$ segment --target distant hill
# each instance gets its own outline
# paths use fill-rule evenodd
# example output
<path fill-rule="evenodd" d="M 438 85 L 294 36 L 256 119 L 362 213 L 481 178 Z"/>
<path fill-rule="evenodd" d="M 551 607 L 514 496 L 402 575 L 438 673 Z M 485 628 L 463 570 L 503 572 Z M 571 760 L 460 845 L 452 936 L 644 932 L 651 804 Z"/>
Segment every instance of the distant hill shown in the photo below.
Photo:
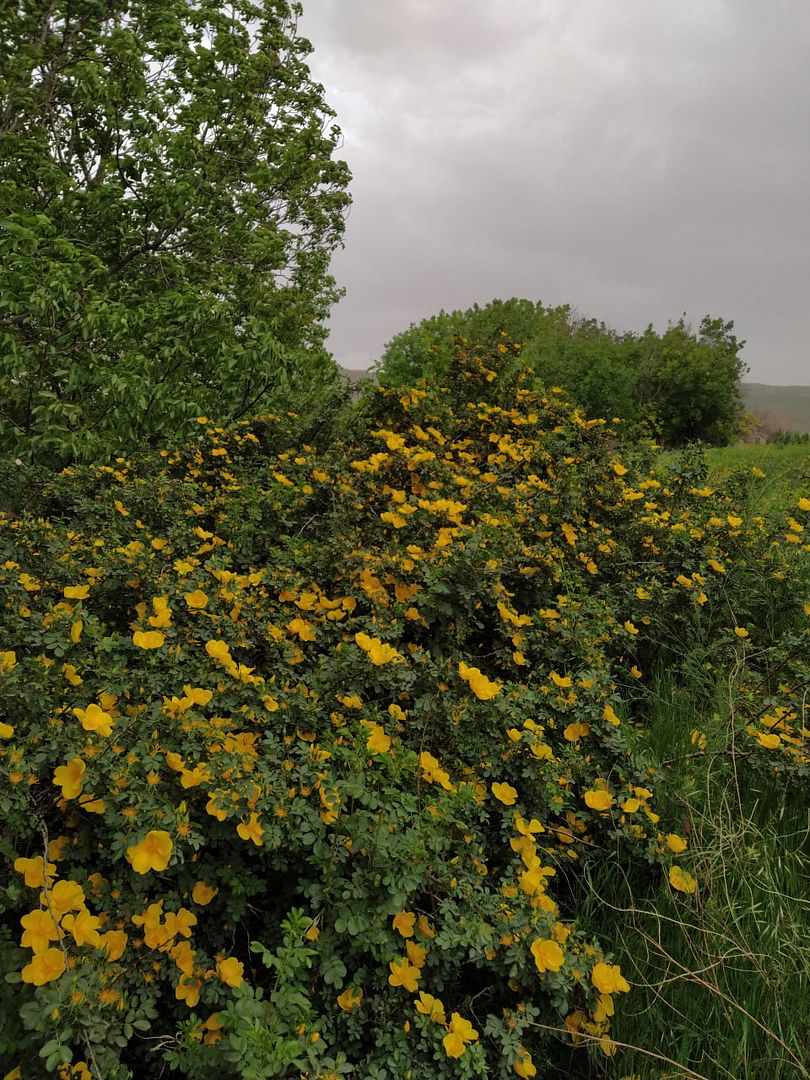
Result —
<path fill-rule="evenodd" d="M 351 369 L 339 365 L 342 375 L 350 382 L 356 382 L 369 377 L 369 369 Z"/>
<path fill-rule="evenodd" d="M 742 387 L 747 407 L 759 418 L 764 429 L 768 431 L 775 431 L 779 429 L 810 432 L 810 386 L 776 386 L 758 383 L 743 383 Z"/>

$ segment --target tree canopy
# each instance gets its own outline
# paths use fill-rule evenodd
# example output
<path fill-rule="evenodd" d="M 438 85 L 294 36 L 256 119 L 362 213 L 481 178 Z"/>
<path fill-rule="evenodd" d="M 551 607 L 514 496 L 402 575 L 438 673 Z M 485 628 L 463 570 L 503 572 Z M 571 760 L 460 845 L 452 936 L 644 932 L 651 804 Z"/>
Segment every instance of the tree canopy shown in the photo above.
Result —
<path fill-rule="evenodd" d="M 395 336 L 384 349 L 380 373 L 382 381 L 397 385 L 423 376 L 438 377 L 449 370 L 457 336 L 472 341 L 495 339 L 501 331 L 522 344 L 522 357 L 546 386 L 561 385 L 590 416 L 620 417 L 634 429 L 645 428 L 668 445 L 679 446 L 698 439 L 715 446 L 729 443 L 737 434 L 744 409 L 739 384 L 746 366 L 739 355 L 744 343 L 733 335 L 734 322 L 706 316 L 696 332 L 683 317 L 659 333 L 650 325 L 643 333 L 619 332 L 594 319 L 581 318 L 571 306 L 544 307 L 541 302 L 514 298 L 430 317 Z"/>
<path fill-rule="evenodd" d="M 300 5 L 282 0 L 197 0 L 23 0 L 0 7 L 0 243 L 0 448 L 42 461 L 93 457 L 134 446 L 158 432 L 178 431 L 206 410 L 225 420 L 251 411 L 295 374 L 328 377 L 334 366 L 323 349 L 324 320 L 338 293 L 328 271 L 329 258 L 342 236 L 349 172 L 335 156 L 341 133 L 305 61 L 311 47 L 296 31 Z"/>

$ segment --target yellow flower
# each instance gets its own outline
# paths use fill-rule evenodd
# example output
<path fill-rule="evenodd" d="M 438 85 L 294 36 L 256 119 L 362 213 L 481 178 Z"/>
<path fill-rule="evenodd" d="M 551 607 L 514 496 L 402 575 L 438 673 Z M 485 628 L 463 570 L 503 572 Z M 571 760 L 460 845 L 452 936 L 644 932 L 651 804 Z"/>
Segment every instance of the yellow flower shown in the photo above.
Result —
<path fill-rule="evenodd" d="M 446 1019 L 444 1006 L 441 1000 L 422 990 L 419 996 L 415 1003 L 416 1010 L 420 1013 L 427 1016 L 431 1020 L 444 1026 L 446 1023 Z"/>
<path fill-rule="evenodd" d="M 459 674 L 468 684 L 470 688 L 479 700 L 491 700 L 501 691 L 501 685 L 490 680 L 477 668 L 460 661 L 458 668 Z"/>
<path fill-rule="evenodd" d="M 634 636 L 638 634 L 639 632 L 636 626 L 630 620 L 624 621 L 624 629 L 630 634 Z"/>
<path fill-rule="evenodd" d="M 72 664 L 66 663 L 62 665 L 62 671 L 66 681 L 74 686 L 82 685 L 83 681 L 82 677 L 78 673 L 78 669 Z"/>
<path fill-rule="evenodd" d="M 797 506 L 801 510 L 806 511 L 810 511 L 810 498 L 803 497 L 799 499 Z"/>
<path fill-rule="evenodd" d="M 128 940 L 127 935 L 123 930 L 110 930 L 101 936 L 100 942 L 101 946 L 106 950 L 108 959 L 113 962 L 120 958 L 124 951 Z"/>
<path fill-rule="evenodd" d="M 738 626 L 734 628 L 735 635 L 739 638 L 747 638 L 749 635 L 749 631 L 743 627 Z"/>
<path fill-rule="evenodd" d="M 518 793 L 516 789 L 507 783 L 496 783 L 491 784 L 491 790 L 494 797 L 505 805 L 510 806 L 516 802 Z"/>
<path fill-rule="evenodd" d="M 204 906 L 208 904 L 218 894 L 218 889 L 209 885 L 202 881 L 198 881 L 195 885 L 192 892 L 192 899 L 194 903 Z"/>
<path fill-rule="evenodd" d="M 50 946 L 50 941 L 58 941 L 60 937 L 59 930 L 49 910 L 37 909 L 21 917 L 20 922 L 24 930 L 20 942 L 23 947 L 29 948 L 36 954 L 46 951 Z"/>
<path fill-rule="evenodd" d="M 604 790 L 589 790 L 584 793 L 584 801 L 588 807 L 599 812 L 604 812 L 610 809 L 613 805 L 615 801 L 612 794 Z"/>
<path fill-rule="evenodd" d="M 113 716 L 94 703 L 89 705 L 86 709 L 76 708 L 72 710 L 84 729 L 91 732 L 95 732 L 104 737 L 108 737 L 112 734 Z"/>
<path fill-rule="evenodd" d="M 13 737 L 15 730 L 13 726 L 5 722 L 0 721 L 0 738 L 9 739 Z"/>
<path fill-rule="evenodd" d="M 443 1039 L 443 1045 L 446 1055 L 451 1058 L 459 1058 L 465 1051 L 468 1043 L 476 1041 L 479 1037 L 478 1033 L 466 1019 L 454 1012 L 451 1019 L 448 1032 Z"/>
<path fill-rule="evenodd" d="M 366 745 L 368 750 L 376 754 L 382 754 L 387 753 L 391 745 L 391 738 L 385 732 L 381 725 L 370 721 L 361 721 L 365 726 L 369 728 L 369 732 Z"/>
<path fill-rule="evenodd" d="M 533 1063 L 530 1053 L 521 1046 L 518 1048 L 513 1066 L 514 1071 L 520 1078 L 530 1078 L 537 1076 L 537 1071 L 536 1067 Z"/>
<path fill-rule="evenodd" d="M 375 666 L 381 666 L 388 663 L 397 663 L 404 662 L 404 658 L 396 649 L 389 645 L 381 642 L 380 638 L 373 638 L 363 632 L 355 633 L 355 640 L 359 647 L 364 651 Z"/>
<path fill-rule="evenodd" d="M 264 829 L 260 823 L 258 815 L 254 812 L 247 823 L 241 822 L 237 825 L 237 830 L 239 837 L 246 841 L 251 840 L 257 846 L 262 846 Z"/>
<path fill-rule="evenodd" d="M 85 944 L 97 947 L 101 945 L 100 935 L 98 929 L 100 922 L 99 918 L 91 914 L 87 908 L 83 907 L 75 914 L 66 914 L 62 920 L 62 927 L 72 934 L 77 945 L 81 946 Z"/>
<path fill-rule="evenodd" d="M 414 931 L 414 926 L 416 918 L 415 913 L 408 911 L 400 911 L 395 914 L 392 922 L 393 928 L 404 938 L 409 938 L 413 937 Z"/>
<path fill-rule="evenodd" d="M 337 1003 L 341 1010 L 349 1013 L 361 1005 L 363 997 L 363 990 L 349 987 L 337 997 Z"/>
<path fill-rule="evenodd" d="M 297 617 L 288 623 L 288 630 L 292 633 L 298 636 L 301 641 L 316 641 L 316 635 L 313 625 L 303 618 Z"/>
<path fill-rule="evenodd" d="M 138 631 L 134 632 L 132 640 L 134 645 L 139 648 L 146 650 L 152 650 L 162 647 L 165 642 L 165 636 L 160 630 L 153 630 L 149 631 Z"/>
<path fill-rule="evenodd" d="M 405 957 L 389 962 L 390 973 L 387 981 L 392 987 L 401 986 L 408 991 L 413 993 L 417 991 L 419 979 L 422 977 L 419 969 L 411 964 Z"/>
<path fill-rule="evenodd" d="M 424 778 L 431 783 L 435 782 L 448 791 L 454 791 L 455 789 L 449 778 L 449 774 L 441 767 L 439 761 L 432 755 L 428 752 L 424 751 L 419 754 L 419 764 L 423 772 Z"/>
<path fill-rule="evenodd" d="M 58 921 L 66 914 L 71 911 L 77 911 L 85 906 L 85 893 L 78 883 L 67 880 L 60 880 L 55 883 L 47 895 L 44 891 L 40 894 L 40 902 L 43 907 L 48 907 Z"/>
<path fill-rule="evenodd" d="M 140 843 L 129 848 L 125 851 L 125 856 L 136 873 L 144 874 L 152 870 L 159 871 L 166 870 L 174 847 L 169 832 L 152 830 L 147 835 Z"/>
<path fill-rule="evenodd" d="M 184 598 L 189 609 L 196 610 L 206 608 L 208 601 L 208 597 L 206 593 L 200 589 L 196 589 L 185 594 Z"/>
<path fill-rule="evenodd" d="M 412 940 L 406 940 L 406 952 L 409 960 L 415 967 L 421 969 L 424 965 L 427 953 L 427 948 Z"/>
<path fill-rule="evenodd" d="M 466 1045 L 460 1035 L 454 1032 L 450 1032 L 443 1037 L 443 1045 L 445 1052 L 448 1057 L 456 1059 L 463 1055 L 466 1049 Z"/>
<path fill-rule="evenodd" d="M 232 957 L 229 957 L 218 961 L 216 967 L 217 973 L 220 979 L 227 985 L 234 988 L 238 988 L 242 984 L 244 967 L 243 963 Z"/>
<path fill-rule="evenodd" d="M 687 841 L 677 834 L 667 834 L 665 838 L 666 843 L 670 851 L 677 854 L 683 852 L 687 847 Z"/>
<path fill-rule="evenodd" d="M 531 944 L 531 949 L 538 972 L 543 973 L 547 971 L 556 972 L 562 967 L 564 960 L 564 953 L 557 941 L 549 939 L 537 939 Z"/>
<path fill-rule="evenodd" d="M 630 991 L 630 985 L 621 973 L 619 965 L 610 965 L 604 962 L 598 962 L 593 968 L 591 975 L 592 985 L 602 994 L 610 994 Z"/>
<path fill-rule="evenodd" d="M 695 892 L 697 888 L 697 883 L 695 878 L 678 866 L 674 865 L 670 867 L 668 876 L 670 885 L 676 890 L 684 893 L 691 894 Z"/>
<path fill-rule="evenodd" d="M 615 712 L 612 706 L 608 702 L 603 709 L 603 717 L 605 721 L 615 726 L 620 724 L 620 719 Z"/>
<path fill-rule="evenodd" d="M 572 722 L 564 728 L 563 736 L 566 741 L 574 742 L 588 735 L 591 729 L 589 724 L 582 722 Z"/>
<path fill-rule="evenodd" d="M 206 652 L 211 658 L 221 662 L 226 661 L 230 659 L 230 647 L 226 641 L 219 639 L 214 639 L 207 642 L 205 648 Z"/>
<path fill-rule="evenodd" d="M 178 1000 L 184 1001 L 189 1008 L 193 1008 L 198 1004 L 200 995 L 201 984 L 200 980 L 191 978 L 191 976 L 186 974 L 182 974 L 175 989 L 175 995 Z"/>
<path fill-rule="evenodd" d="M 426 915 L 420 915 L 417 920 L 416 927 L 421 936 L 431 939 L 435 937 L 435 931 L 432 927 Z"/>
<path fill-rule="evenodd" d="M 565 689 L 572 687 L 572 679 L 568 676 L 561 676 L 555 671 L 550 671 L 549 676 L 550 680 L 559 688 Z"/>
<path fill-rule="evenodd" d="M 202 706 L 209 704 L 213 696 L 213 691 L 202 688 L 196 688 L 189 685 L 184 685 L 183 689 L 186 700 L 190 701 L 192 704 Z"/>
<path fill-rule="evenodd" d="M 88 598 L 90 590 L 90 586 L 86 584 L 79 585 L 64 587 L 63 594 L 66 599 L 84 600 Z"/>
<path fill-rule="evenodd" d="M 66 801 L 77 798 L 83 787 L 86 766 L 83 760 L 79 757 L 70 760 L 66 765 L 57 767 L 54 772 L 53 780 L 54 784 L 62 788 L 62 796 Z"/>
<path fill-rule="evenodd" d="M 58 978 L 64 973 L 66 965 L 65 955 L 61 948 L 49 948 L 44 951 L 34 955 L 30 963 L 23 968 L 21 974 L 22 981 L 37 986 L 41 986 Z"/>
<path fill-rule="evenodd" d="M 756 737 L 758 742 L 763 748 L 770 749 L 774 749 L 781 745 L 781 737 L 777 734 L 773 732 L 759 732 Z"/>
<path fill-rule="evenodd" d="M 30 888 L 44 888 L 44 863 L 43 856 L 39 855 L 32 858 L 21 857 L 16 859 L 13 865 L 15 871 L 24 875 L 24 884 Z M 56 864 L 48 862 L 47 871 L 49 878 L 56 872 Z"/>

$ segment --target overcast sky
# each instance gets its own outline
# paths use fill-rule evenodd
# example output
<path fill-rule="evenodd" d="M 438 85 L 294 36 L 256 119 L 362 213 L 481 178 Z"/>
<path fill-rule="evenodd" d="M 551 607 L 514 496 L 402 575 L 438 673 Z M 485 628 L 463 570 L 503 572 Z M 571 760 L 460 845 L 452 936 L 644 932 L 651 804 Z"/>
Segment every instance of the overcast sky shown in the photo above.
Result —
<path fill-rule="evenodd" d="M 309 62 L 344 130 L 344 156 L 354 175 L 345 247 L 333 260 L 333 273 L 348 292 L 332 314 L 330 348 L 345 367 L 366 368 L 394 334 L 429 314 L 513 296 L 571 305 L 622 330 L 662 327 L 685 311 L 696 325 L 705 313 L 733 319 L 754 381 L 810 384 L 810 4 L 805 0 L 305 0 L 300 32 L 315 46 Z"/>

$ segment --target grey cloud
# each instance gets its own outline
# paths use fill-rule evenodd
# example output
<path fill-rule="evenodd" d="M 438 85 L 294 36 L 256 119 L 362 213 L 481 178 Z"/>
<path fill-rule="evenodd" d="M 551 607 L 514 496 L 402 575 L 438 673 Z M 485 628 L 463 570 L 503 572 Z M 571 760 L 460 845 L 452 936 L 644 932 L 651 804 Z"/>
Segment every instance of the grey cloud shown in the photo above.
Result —
<path fill-rule="evenodd" d="M 696 321 L 707 311 L 733 319 L 748 344 L 745 354 L 755 379 L 776 382 L 810 382 L 804 315 L 807 300 L 810 223 L 806 179 L 810 171 L 808 63 L 810 56 L 810 7 L 787 0 L 680 0 L 569 0 L 399 0 L 308 0 L 301 28 L 315 48 L 310 60 L 345 133 L 345 154 L 355 176 L 345 249 L 334 258 L 333 271 L 348 293 L 333 314 L 330 344 L 339 361 L 359 367 L 378 357 L 384 342 L 411 322 L 439 310 L 515 295 L 574 305 L 621 328 L 661 325 L 685 311 Z"/>

